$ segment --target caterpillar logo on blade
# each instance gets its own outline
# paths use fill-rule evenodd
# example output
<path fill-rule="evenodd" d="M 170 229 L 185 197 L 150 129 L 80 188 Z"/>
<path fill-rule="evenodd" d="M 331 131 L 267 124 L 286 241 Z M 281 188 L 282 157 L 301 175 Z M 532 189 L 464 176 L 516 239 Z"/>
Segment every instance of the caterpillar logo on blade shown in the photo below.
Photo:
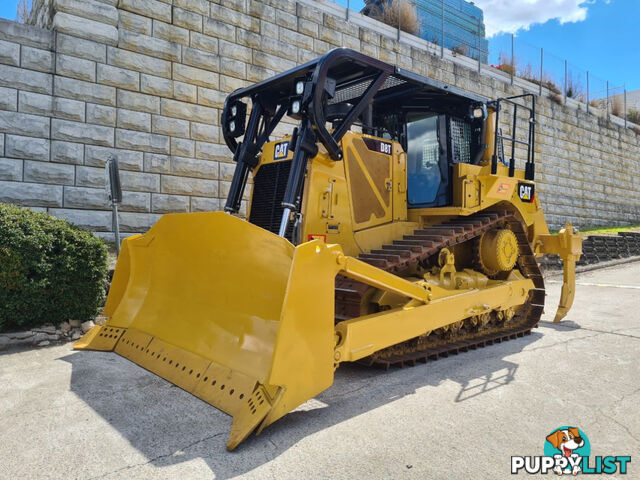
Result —
<path fill-rule="evenodd" d="M 531 203 L 534 201 L 535 193 L 535 185 L 526 183 L 518 183 L 518 193 L 520 200 L 527 203 Z"/>
<path fill-rule="evenodd" d="M 288 141 L 286 142 L 282 142 L 275 145 L 274 150 L 274 160 L 277 160 L 287 158 L 289 153 L 289 143 Z"/>

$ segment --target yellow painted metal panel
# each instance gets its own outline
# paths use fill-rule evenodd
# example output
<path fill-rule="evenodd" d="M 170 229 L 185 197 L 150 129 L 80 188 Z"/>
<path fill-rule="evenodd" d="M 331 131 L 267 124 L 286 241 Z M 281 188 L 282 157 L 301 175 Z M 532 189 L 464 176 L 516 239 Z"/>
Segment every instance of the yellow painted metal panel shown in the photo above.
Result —
<path fill-rule="evenodd" d="M 219 212 L 196 214 L 165 215 L 147 234 L 129 243 L 130 257 L 130 277 L 126 291 L 109 321 L 110 326 L 123 326 L 143 332 L 187 351 L 224 365 L 261 381 L 267 376 L 294 249 L 288 241 L 235 217 Z"/>
<path fill-rule="evenodd" d="M 335 245 L 328 246 L 317 240 L 300 245 L 296 249 L 284 303 L 268 384 L 284 386 L 284 390 L 265 420 L 264 425 L 271 423 L 330 386 L 333 382 L 334 364 L 334 288 L 335 276 L 341 268 L 337 261 L 342 252 L 339 246 Z"/>
<path fill-rule="evenodd" d="M 192 393 L 207 402 L 215 406 L 230 415 L 236 415 L 241 404 L 239 401 L 243 400 L 247 401 L 252 394 L 257 384 L 255 379 L 234 371 L 225 366 L 211 362 L 202 374 Z"/>
<path fill-rule="evenodd" d="M 334 367 L 333 299 L 335 275 L 341 269 L 335 259 L 341 248 L 314 241 L 294 248 L 288 241 L 235 217 L 223 213 L 166 215 L 146 234 L 127 243 L 128 252 L 120 264 L 129 277 L 119 276 L 125 290 L 113 293 L 121 298 L 105 326 L 94 330 L 77 343 L 77 349 L 110 349 L 235 417 L 228 448 L 232 449 L 259 425 L 268 426 L 265 416 L 272 411 L 271 422 L 332 384 Z M 310 297 L 319 303 L 309 309 Z"/>
<path fill-rule="evenodd" d="M 120 341 L 116 345 L 114 351 L 124 357 L 135 361 L 134 359 L 139 358 L 139 352 L 144 352 L 153 339 L 153 335 L 133 329 L 127 329 L 121 337 Z"/>
<path fill-rule="evenodd" d="M 342 146 L 344 154 L 344 162 L 347 175 L 347 184 L 350 196 L 353 229 L 357 230 L 382 224 L 392 221 L 393 207 L 391 203 L 393 186 L 393 156 L 373 151 L 366 146 L 362 135 L 351 133 L 344 136 L 342 140 Z"/>
<path fill-rule="evenodd" d="M 342 341 L 336 350 L 341 361 L 354 361 L 387 347 L 399 343 L 460 320 L 497 308 L 506 308 L 524 303 L 529 292 L 534 286 L 532 281 L 528 279 L 502 283 L 497 286 L 479 290 L 473 290 L 461 293 L 453 291 L 451 296 L 434 300 L 425 305 L 410 306 L 343 321 L 336 325 L 336 330 Z"/>
<path fill-rule="evenodd" d="M 263 420 L 272 407 L 265 389 L 260 385 L 247 401 L 241 404 L 241 408 L 235 416 L 234 416 L 229 439 L 227 443 L 227 449 L 232 450 L 248 436 Z"/>
<path fill-rule="evenodd" d="M 109 295 L 105 304 L 104 315 L 110 317 L 120 302 L 127 287 L 130 274 L 130 259 L 129 248 L 130 242 L 134 241 L 141 236 L 140 234 L 124 239 L 117 261 L 115 270 L 109 290 Z"/>
<path fill-rule="evenodd" d="M 93 350 L 104 351 L 109 351 L 113 350 L 120 337 L 125 333 L 125 329 L 107 326 L 95 326 L 81 338 L 74 343 L 74 349 L 80 349 L 89 348 Z"/>
<path fill-rule="evenodd" d="M 419 284 L 411 282 L 403 278 L 370 265 L 354 258 L 341 256 L 337 258 L 344 271 L 341 273 L 345 276 L 393 293 L 420 301 L 427 302 L 428 291 Z"/>

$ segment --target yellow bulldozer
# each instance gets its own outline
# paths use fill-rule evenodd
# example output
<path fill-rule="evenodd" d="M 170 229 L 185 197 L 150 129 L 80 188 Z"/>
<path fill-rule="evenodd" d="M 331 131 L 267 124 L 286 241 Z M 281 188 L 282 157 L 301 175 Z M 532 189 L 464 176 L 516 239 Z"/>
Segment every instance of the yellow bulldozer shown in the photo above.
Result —
<path fill-rule="evenodd" d="M 348 49 L 336 49 L 309 63 L 229 94 L 222 113 L 222 133 L 237 165 L 224 212 L 173 214 L 163 216 L 147 233 L 124 240 L 105 308 L 106 324 L 95 327 L 75 344 L 76 349 L 114 351 L 234 417 L 227 449 L 231 449 L 332 385 L 335 371 L 342 362 L 360 362 L 385 368 L 407 365 L 529 334 L 541 318 L 546 293 L 536 256 L 557 253 L 564 261 L 564 281 L 556 321 L 565 316 L 574 299 L 575 263 L 581 253 L 581 238 L 569 224 L 556 235 L 550 235 L 535 187 L 535 99 L 534 95 L 489 100 Z M 238 216 L 250 176 L 252 180 L 246 219 Z"/>

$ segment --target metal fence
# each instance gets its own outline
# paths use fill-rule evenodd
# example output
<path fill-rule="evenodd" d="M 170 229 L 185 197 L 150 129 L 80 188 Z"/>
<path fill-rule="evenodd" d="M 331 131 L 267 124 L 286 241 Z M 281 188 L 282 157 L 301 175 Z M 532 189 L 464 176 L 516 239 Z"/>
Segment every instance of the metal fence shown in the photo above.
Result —
<path fill-rule="evenodd" d="M 543 88 L 548 90 L 552 98 L 560 103 L 566 104 L 570 99 L 585 104 L 586 112 L 608 116 L 613 115 L 623 120 L 626 127 L 629 120 L 629 113 L 634 111 L 627 103 L 627 93 L 625 85 L 617 85 L 586 70 L 541 48 L 530 44 L 512 34 L 497 36 L 491 43 L 490 66 L 502 71 L 514 78 L 521 78 L 538 85 L 542 95 Z"/>
<path fill-rule="evenodd" d="M 417 8 L 418 16 L 429 17 L 419 22 L 417 32 L 402 23 L 401 7 L 406 0 L 378 0 L 391 9 L 397 8 L 398 12 L 391 12 L 385 18 L 381 15 L 369 15 L 395 28 L 399 39 L 403 31 L 420 37 L 434 45 L 434 49 L 444 58 L 446 49 L 455 54 L 469 57 L 477 61 L 479 72 L 484 64 L 510 75 L 512 84 L 517 77 L 538 85 L 541 96 L 545 90 L 556 103 L 566 104 L 573 101 L 583 103 L 587 112 L 607 117 L 612 116 L 620 118 L 626 127 L 633 121 L 640 124 L 640 108 L 629 102 L 625 85 L 617 85 L 539 47 L 525 42 L 513 34 L 497 36 L 491 39 L 490 49 L 484 37 L 484 27 L 478 23 L 476 34 L 474 27 L 478 19 L 477 13 L 468 10 L 475 7 L 461 0 L 409 0 Z M 346 8 L 346 20 L 354 13 L 361 13 L 371 1 L 357 0 L 329 0 Z"/>

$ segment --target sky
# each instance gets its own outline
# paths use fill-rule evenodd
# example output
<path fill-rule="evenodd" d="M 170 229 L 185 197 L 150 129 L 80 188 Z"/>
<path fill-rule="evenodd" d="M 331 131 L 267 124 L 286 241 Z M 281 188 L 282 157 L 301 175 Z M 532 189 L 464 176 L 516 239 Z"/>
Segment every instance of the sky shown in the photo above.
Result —
<path fill-rule="evenodd" d="M 0 0 L 0 17 L 9 19 L 14 20 L 16 16 L 17 5 L 18 1 L 16 0 Z"/>
<path fill-rule="evenodd" d="M 611 86 L 621 87 L 626 84 L 628 90 L 640 89 L 640 49 L 637 44 L 640 15 L 640 0 L 475 0 L 475 4 L 483 9 L 487 33 L 490 38 L 490 63 L 498 64 L 498 54 L 510 51 L 510 34 L 515 33 L 516 61 L 523 66 L 531 63 L 532 71 L 539 71 L 540 57 L 540 47 L 545 51 L 544 72 L 559 83 L 564 71 L 564 59 L 568 59 L 570 72 L 584 84 L 587 69 L 590 73 L 591 90 L 601 90 L 606 88 L 605 80 L 609 80 Z M 14 19 L 18 0 L 0 0 L 0 17 Z M 361 9 L 363 0 L 349 0 L 352 9 Z M 347 0 L 333 0 L 346 6 Z"/>
<path fill-rule="evenodd" d="M 640 0 L 475 0 L 476 4 L 484 10 L 487 33 L 490 37 L 490 62 L 495 63 L 499 50 L 510 49 L 510 32 L 515 33 L 515 58 L 530 61 L 539 68 L 539 47 L 544 48 L 550 70 L 556 71 L 564 69 L 563 60 L 568 59 L 570 71 L 584 78 L 586 69 L 590 72 L 592 89 L 606 88 L 605 80 L 610 80 L 610 85 L 621 87 L 626 84 L 627 90 L 640 89 L 640 49 L 637 43 L 640 17 Z"/>

